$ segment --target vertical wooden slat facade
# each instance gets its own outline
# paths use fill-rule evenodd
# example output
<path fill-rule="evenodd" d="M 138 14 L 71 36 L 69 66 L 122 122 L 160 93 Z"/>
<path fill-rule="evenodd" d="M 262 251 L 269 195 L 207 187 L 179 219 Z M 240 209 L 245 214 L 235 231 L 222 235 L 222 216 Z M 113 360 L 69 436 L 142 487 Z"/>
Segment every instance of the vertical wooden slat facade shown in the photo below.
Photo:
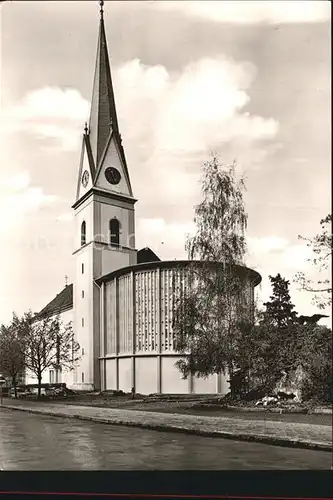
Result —
<path fill-rule="evenodd" d="M 101 358 L 115 360 L 116 375 L 115 379 L 117 387 L 124 386 L 118 378 L 123 375 L 119 372 L 120 360 L 124 358 L 131 359 L 129 380 L 131 381 L 132 387 L 136 387 L 136 364 L 135 360 L 139 357 L 147 359 L 156 379 L 156 392 L 162 392 L 162 378 L 167 376 L 163 367 L 163 359 L 172 358 L 176 362 L 180 355 L 174 351 L 174 341 L 172 328 L 173 314 L 177 299 L 186 293 L 189 282 L 189 278 L 186 269 L 175 265 L 168 267 L 155 265 L 147 269 L 134 269 L 110 279 L 103 286 L 101 295 L 103 303 L 101 307 L 101 314 L 105 317 L 104 325 L 101 329 L 101 345 L 106 347 L 103 353 L 103 346 L 100 354 Z M 253 281 L 245 279 L 241 300 L 249 307 L 249 311 L 253 312 L 254 288 Z M 220 375 L 214 378 L 215 382 L 214 391 L 219 392 L 224 385 Z M 195 381 L 193 377 L 189 377 L 187 384 L 187 392 L 195 392 Z M 107 380 L 106 372 L 107 364 L 103 362 L 103 378 Z M 153 357 L 155 361 L 155 365 L 150 364 Z M 165 362 L 165 367 L 171 365 Z"/>

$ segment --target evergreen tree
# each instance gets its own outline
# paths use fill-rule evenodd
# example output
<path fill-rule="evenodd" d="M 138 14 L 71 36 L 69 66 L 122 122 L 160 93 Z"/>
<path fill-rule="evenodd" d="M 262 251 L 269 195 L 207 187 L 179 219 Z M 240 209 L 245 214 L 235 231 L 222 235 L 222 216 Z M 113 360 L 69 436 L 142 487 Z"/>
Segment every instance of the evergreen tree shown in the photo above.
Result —
<path fill-rule="evenodd" d="M 297 314 L 294 310 L 289 291 L 289 282 L 278 273 L 275 277 L 269 276 L 272 288 L 272 294 L 269 301 L 263 304 L 267 308 L 259 316 L 258 324 L 254 326 L 251 330 L 245 328 L 243 332 L 242 339 L 246 346 L 246 351 L 249 366 L 252 376 L 259 384 L 265 386 L 267 391 L 272 390 L 281 376 L 282 371 L 289 371 L 297 368 L 299 361 L 300 344 L 298 341 L 300 333 L 301 327 L 297 321 Z"/>
<path fill-rule="evenodd" d="M 270 301 L 264 303 L 266 310 L 264 313 L 264 321 L 269 321 L 279 328 L 287 327 L 290 324 L 295 322 L 297 313 L 293 310 L 295 306 L 291 303 L 291 298 L 289 292 L 289 284 L 291 283 L 283 278 L 278 273 L 275 277 L 269 276 L 273 290 L 273 293 L 270 297 Z"/>

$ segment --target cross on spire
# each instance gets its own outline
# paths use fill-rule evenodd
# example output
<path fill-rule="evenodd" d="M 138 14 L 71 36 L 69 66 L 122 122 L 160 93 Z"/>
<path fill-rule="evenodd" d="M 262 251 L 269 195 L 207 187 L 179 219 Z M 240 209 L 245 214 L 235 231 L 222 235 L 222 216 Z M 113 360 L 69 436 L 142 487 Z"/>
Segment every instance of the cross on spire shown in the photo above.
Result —
<path fill-rule="evenodd" d="M 65 287 L 69 286 L 68 285 L 68 277 L 69 276 L 65 275 Z"/>

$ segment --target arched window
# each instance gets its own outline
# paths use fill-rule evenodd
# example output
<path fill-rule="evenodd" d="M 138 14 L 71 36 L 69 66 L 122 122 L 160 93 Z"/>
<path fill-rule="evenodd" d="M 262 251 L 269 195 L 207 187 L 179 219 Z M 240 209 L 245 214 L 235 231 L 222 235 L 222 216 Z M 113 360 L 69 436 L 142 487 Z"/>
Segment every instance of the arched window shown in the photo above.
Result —
<path fill-rule="evenodd" d="M 84 220 L 81 225 L 81 246 L 86 244 L 86 223 Z"/>
<path fill-rule="evenodd" d="M 110 240 L 110 244 L 113 246 L 119 246 L 120 225 L 119 221 L 115 218 L 114 218 L 109 221 L 109 228 Z"/>

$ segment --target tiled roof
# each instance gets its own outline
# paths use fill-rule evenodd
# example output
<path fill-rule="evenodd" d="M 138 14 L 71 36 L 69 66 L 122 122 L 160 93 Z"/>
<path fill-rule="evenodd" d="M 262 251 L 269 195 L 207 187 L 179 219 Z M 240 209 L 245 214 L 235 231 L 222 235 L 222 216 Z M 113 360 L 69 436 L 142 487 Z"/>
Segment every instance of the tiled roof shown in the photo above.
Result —
<path fill-rule="evenodd" d="M 42 309 L 38 315 L 44 315 L 57 314 L 69 309 L 73 308 L 73 283 L 65 287 L 57 296 Z"/>

